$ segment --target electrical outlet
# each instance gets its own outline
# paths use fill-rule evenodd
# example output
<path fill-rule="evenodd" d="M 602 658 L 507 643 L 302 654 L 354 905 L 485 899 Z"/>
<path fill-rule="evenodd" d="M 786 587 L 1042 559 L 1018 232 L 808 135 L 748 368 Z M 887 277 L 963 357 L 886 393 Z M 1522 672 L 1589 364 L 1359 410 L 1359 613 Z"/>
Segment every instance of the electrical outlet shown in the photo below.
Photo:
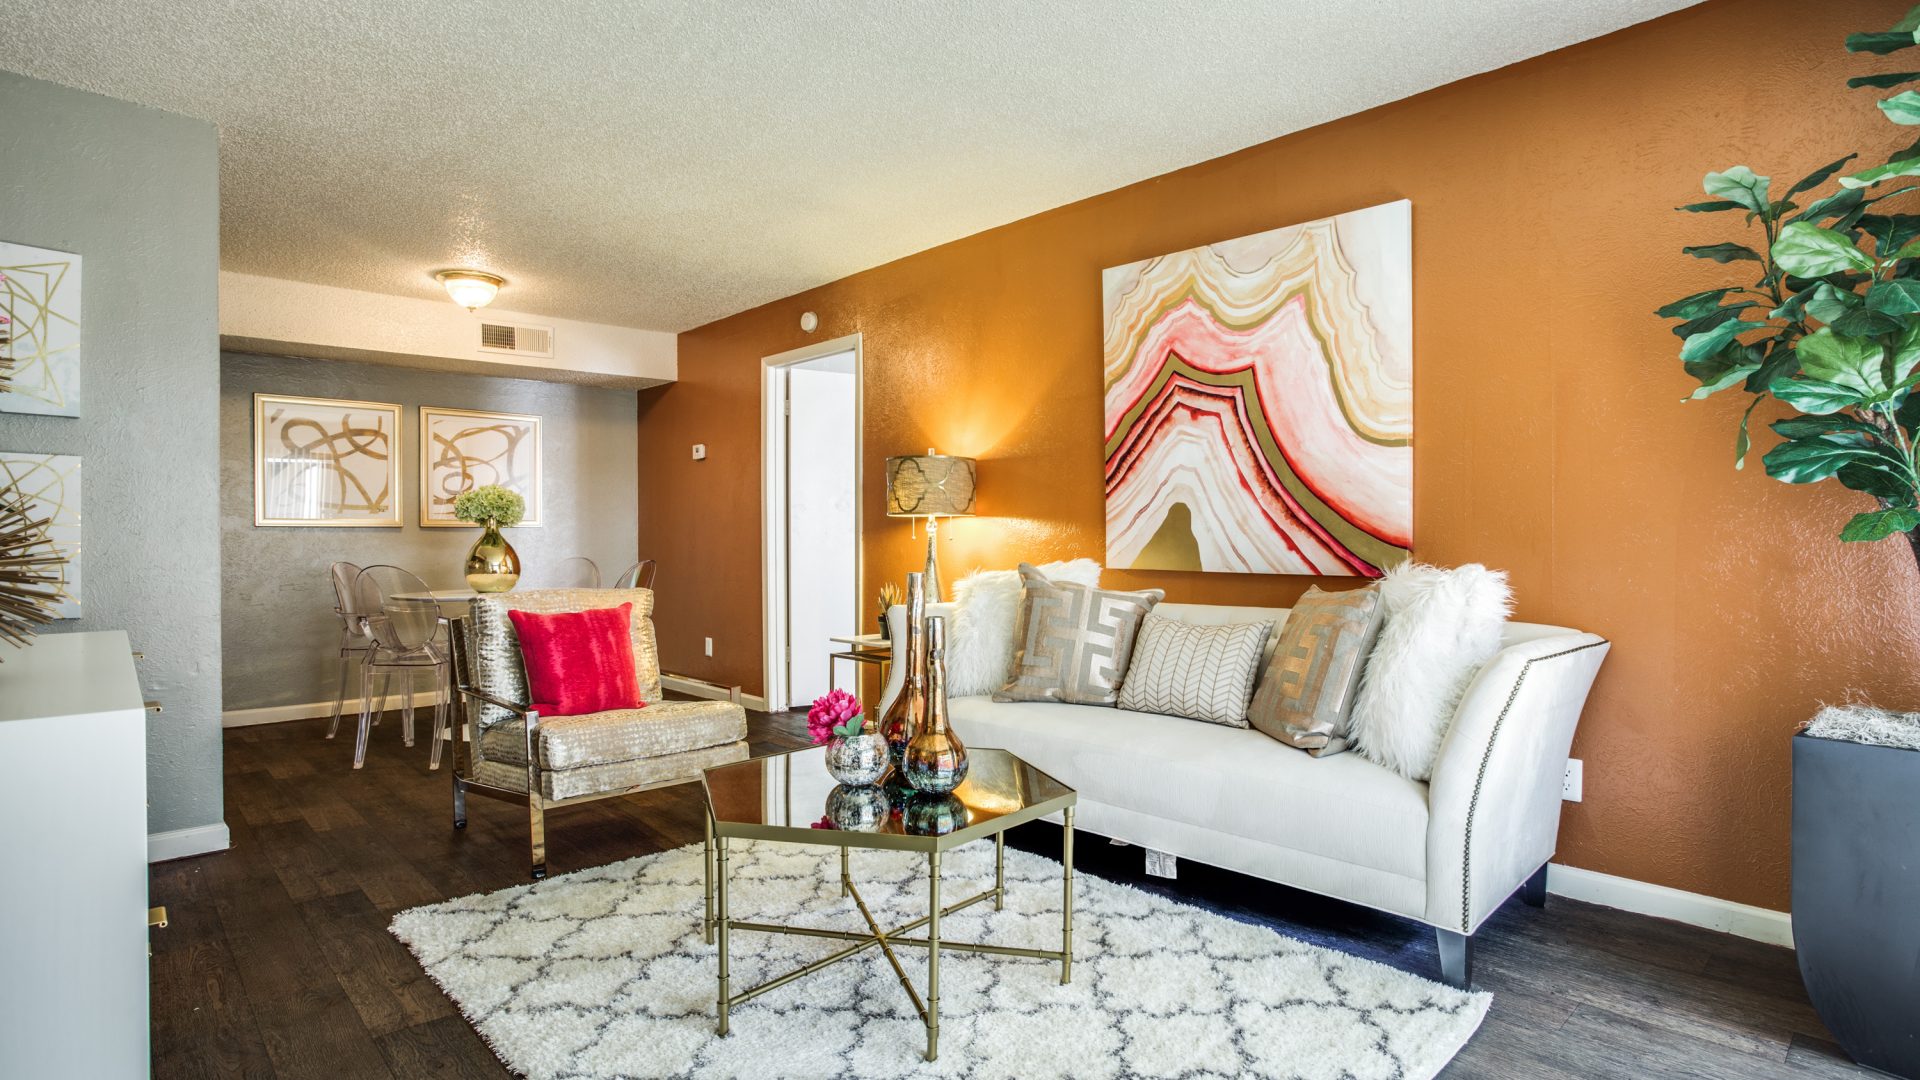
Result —
<path fill-rule="evenodd" d="M 707 448 L 705 444 L 693 444 L 692 449 L 692 459 L 698 461 L 707 459 Z"/>
<path fill-rule="evenodd" d="M 704 640 L 704 650 L 705 656 L 711 658 L 714 654 L 714 647 L 713 638 L 707 636 Z"/>
<path fill-rule="evenodd" d="M 1568 759 L 1563 780 L 1563 801 L 1581 803 L 1583 790 L 1583 763 L 1581 759 Z"/>
<path fill-rule="evenodd" d="M 1177 878 L 1177 857 L 1171 853 L 1145 848 L 1145 871 L 1148 875 L 1170 879 Z"/>

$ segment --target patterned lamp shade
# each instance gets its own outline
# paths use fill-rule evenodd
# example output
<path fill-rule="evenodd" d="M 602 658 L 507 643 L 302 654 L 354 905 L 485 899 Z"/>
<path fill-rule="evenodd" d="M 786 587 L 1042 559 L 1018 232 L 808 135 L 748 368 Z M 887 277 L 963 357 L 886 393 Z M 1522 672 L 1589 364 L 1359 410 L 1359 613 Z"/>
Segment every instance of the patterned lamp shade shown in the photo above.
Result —
<path fill-rule="evenodd" d="M 975 512 L 976 461 L 971 458 L 930 454 L 925 455 L 889 457 L 886 462 L 887 486 L 887 515 L 895 517 L 972 516 Z"/>

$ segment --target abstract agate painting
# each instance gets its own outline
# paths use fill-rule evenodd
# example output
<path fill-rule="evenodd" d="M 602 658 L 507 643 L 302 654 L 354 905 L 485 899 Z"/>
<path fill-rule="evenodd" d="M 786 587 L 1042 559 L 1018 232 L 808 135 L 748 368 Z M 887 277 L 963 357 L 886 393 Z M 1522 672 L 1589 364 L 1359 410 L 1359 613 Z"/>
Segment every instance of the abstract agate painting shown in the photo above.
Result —
<path fill-rule="evenodd" d="M 1411 204 L 1403 200 L 1109 269 L 1103 273 L 1107 562 L 1117 568 L 1374 577 L 1410 556 L 1412 534 Z"/>

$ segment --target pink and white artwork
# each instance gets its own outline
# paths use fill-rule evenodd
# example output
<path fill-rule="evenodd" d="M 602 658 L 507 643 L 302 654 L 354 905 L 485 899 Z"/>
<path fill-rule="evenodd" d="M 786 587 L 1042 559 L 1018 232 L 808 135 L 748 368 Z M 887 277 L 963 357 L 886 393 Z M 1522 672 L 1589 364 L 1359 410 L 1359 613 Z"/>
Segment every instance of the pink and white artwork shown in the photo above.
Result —
<path fill-rule="evenodd" d="M 1403 200 L 1109 269 L 1104 272 L 1105 456 L 1107 563 L 1120 568 L 1373 577 L 1411 556 L 1412 533 L 1411 203 Z"/>

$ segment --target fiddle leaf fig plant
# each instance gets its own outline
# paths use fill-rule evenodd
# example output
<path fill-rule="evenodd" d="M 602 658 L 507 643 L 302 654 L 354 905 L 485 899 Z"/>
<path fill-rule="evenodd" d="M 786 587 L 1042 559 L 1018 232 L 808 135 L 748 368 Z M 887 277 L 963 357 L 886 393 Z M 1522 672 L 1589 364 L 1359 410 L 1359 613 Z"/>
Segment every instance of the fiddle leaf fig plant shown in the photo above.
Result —
<path fill-rule="evenodd" d="M 1899 199 L 1920 187 L 1920 140 L 1878 165 L 1860 170 L 1854 153 L 1824 165 L 1775 195 L 1772 179 L 1740 164 L 1705 176 L 1707 199 L 1676 208 L 1690 214 L 1739 213 L 1756 245 L 1731 241 L 1683 248 L 1684 254 L 1733 268 L 1753 263 L 1759 278 L 1693 293 L 1657 309 L 1657 316 L 1675 320 L 1683 368 L 1700 383 L 1687 401 L 1736 388 L 1753 396 L 1740 421 L 1735 440 L 1735 468 L 1743 467 L 1752 447 L 1750 423 L 1755 407 L 1771 396 L 1799 413 L 1768 425 L 1782 439 L 1761 458 L 1767 475 L 1792 484 L 1832 480 L 1873 497 L 1878 508 L 1855 515 L 1840 531 L 1842 541 L 1875 541 L 1902 533 L 1920 561 L 1920 319 L 1920 215 L 1914 197 Z M 1920 45 L 1920 6 L 1889 31 L 1850 35 L 1847 50 L 1884 55 Z M 1877 107 L 1893 124 L 1920 127 L 1920 90 L 1909 89 L 1880 101 Z M 1884 89 L 1920 81 L 1920 71 L 1855 76 L 1847 86 Z"/>

